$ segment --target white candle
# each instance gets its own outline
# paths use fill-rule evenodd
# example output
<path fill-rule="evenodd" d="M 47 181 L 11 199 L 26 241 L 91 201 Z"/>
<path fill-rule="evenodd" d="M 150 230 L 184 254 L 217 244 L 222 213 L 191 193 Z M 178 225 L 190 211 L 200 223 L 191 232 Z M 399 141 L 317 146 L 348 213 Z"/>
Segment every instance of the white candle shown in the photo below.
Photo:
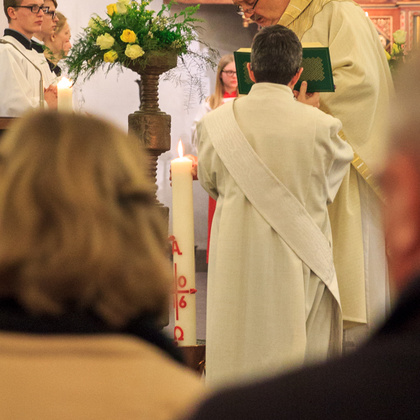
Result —
<path fill-rule="evenodd" d="M 68 79 L 63 76 L 58 83 L 57 86 L 58 102 L 57 107 L 58 111 L 65 111 L 69 112 L 73 111 L 72 87 L 72 82 Z"/>
<path fill-rule="evenodd" d="M 174 337 L 180 346 L 196 345 L 196 331 L 195 266 L 194 231 L 192 176 L 192 160 L 183 157 L 182 142 L 180 141 L 178 147 L 179 158 L 172 160 L 171 165 L 172 187 L 172 226 L 173 231 L 172 242 L 174 285 L 174 303 L 175 317 Z"/>

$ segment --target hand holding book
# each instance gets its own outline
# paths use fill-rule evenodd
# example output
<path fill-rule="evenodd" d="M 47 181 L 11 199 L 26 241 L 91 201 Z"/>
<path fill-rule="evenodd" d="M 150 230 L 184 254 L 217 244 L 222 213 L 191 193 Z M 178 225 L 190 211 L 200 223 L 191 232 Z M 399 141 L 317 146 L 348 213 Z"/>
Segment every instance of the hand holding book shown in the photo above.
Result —
<path fill-rule="evenodd" d="M 303 81 L 300 86 L 300 90 L 293 90 L 294 95 L 296 99 L 300 102 L 319 108 L 320 104 L 320 96 L 319 92 L 307 92 L 307 82 Z"/>

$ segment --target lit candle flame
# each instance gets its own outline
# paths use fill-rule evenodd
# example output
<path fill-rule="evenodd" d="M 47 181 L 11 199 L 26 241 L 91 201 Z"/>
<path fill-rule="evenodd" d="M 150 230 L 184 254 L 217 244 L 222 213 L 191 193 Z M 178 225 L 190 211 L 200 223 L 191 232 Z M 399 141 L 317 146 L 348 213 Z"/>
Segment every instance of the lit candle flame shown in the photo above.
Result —
<path fill-rule="evenodd" d="M 59 82 L 58 81 L 57 87 L 61 89 L 71 88 L 73 84 L 72 81 L 65 77 L 62 77 Z"/>
<path fill-rule="evenodd" d="M 184 154 L 183 149 L 183 145 L 181 140 L 180 138 L 178 145 L 178 154 L 180 158 L 182 158 Z"/>
<path fill-rule="evenodd" d="M 369 17 L 369 15 L 367 11 L 365 11 L 366 18 L 367 17 Z"/>

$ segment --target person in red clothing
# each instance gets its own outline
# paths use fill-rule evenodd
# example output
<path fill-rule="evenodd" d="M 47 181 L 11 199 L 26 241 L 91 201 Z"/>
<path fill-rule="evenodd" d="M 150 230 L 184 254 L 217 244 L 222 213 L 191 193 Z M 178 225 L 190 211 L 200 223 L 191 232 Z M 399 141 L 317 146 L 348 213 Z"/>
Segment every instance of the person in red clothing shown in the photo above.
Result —
<path fill-rule="evenodd" d="M 236 68 L 233 54 L 228 54 L 221 57 L 218 65 L 216 79 L 216 84 L 214 93 L 205 100 L 200 106 L 193 123 L 192 132 L 192 142 L 195 147 L 196 143 L 196 126 L 203 116 L 209 112 L 238 96 L 238 84 L 236 72 Z M 216 204 L 217 203 L 209 196 L 208 221 L 207 261 L 208 263 L 208 255 L 210 239 L 211 226 Z M 193 173 L 194 179 L 197 179 L 197 157 L 192 155 L 188 155 L 193 161 Z"/>

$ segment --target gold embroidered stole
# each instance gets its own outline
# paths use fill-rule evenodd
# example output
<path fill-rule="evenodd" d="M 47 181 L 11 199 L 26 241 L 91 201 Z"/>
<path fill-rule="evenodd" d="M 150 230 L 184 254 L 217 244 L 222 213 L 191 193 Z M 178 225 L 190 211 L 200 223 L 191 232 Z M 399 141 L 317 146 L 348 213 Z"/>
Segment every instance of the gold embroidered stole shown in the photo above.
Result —
<path fill-rule="evenodd" d="M 317 1 L 309 0 L 291 0 L 288 6 L 279 21 L 278 24 L 285 26 L 294 31 L 297 35 L 299 39 L 302 39 L 304 33 L 312 27 L 315 15 L 319 13 L 323 8 L 324 6 L 332 1 L 338 1 L 342 2 L 347 1 L 358 4 L 351 0 L 315 0 Z"/>

